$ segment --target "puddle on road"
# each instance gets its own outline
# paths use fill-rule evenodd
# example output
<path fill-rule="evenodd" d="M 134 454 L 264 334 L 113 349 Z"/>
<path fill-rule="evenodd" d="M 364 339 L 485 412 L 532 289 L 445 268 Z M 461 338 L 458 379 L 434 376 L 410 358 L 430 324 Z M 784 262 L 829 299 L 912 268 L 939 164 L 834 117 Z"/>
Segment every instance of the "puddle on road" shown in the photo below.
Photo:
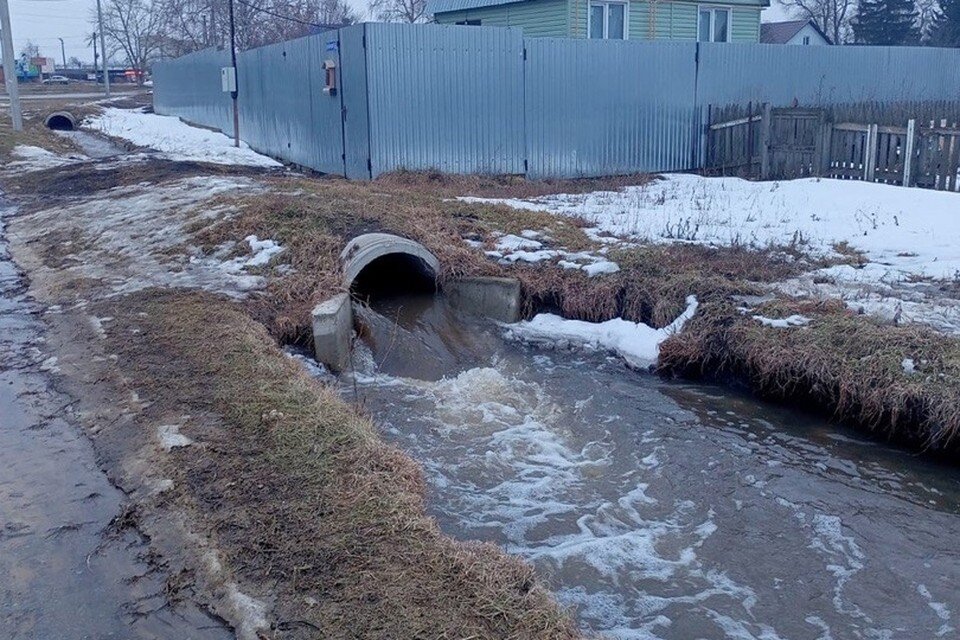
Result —
<path fill-rule="evenodd" d="M 158 639 L 227 639 L 234 635 L 219 622 L 188 605 L 171 607 L 164 593 L 166 575 L 153 570 L 147 561 L 148 544 L 130 529 L 113 536 L 104 535 L 111 520 L 122 511 L 122 495 L 98 468 L 92 445 L 78 427 L 65 419 L 71 400 L 53 390 L 48 372 L 56 369 L 56 361 L 42 355 L 42 328 L 37 305 L 26 296 L 22 278 L 11 261 L 4 233 L 4 216 L 13 213 L 0 198 L 0 456 L 0 576 L 0 635 L 6 640 L 89 638 Z"/>
<path fill-rule="evenodd" d="M 534 349 L 500 340 L 496 330 L 475 323 L 469 329 L 495 336 L 495 346 L 437 380 L 417 380 L 381 346 L 374 353 L 362 347 L 357 358 L 359 398 L 392 440 L 424 464 L 430 482 L 429 507 L 446 532 L 458 538 L 492 541 L 533 562 L 564 604 L 574 605 L 584 626 L 615 638 L 811 640 L 956 637 L 960 625 L 960 557 L 954 546 L 960 535 L 960 472 L 861 438 L 821 420 L 707 386 L 673 384 L 625 369 L 619 362 L 602 356 Z M 463 325 L 450 332 L 443 324 L 448 310 L 435 309 L 416 320 L 403 316 L 393 302 L 377 309 L 423 340 L 405 339 L 405 357 L 444 362 L 430 354 L 446 341 L 462 345 Z M 351 399 L 355 387 L 346 379 L 343 393 Z M 389 336 L 389 323 L 371 333 Z"/>

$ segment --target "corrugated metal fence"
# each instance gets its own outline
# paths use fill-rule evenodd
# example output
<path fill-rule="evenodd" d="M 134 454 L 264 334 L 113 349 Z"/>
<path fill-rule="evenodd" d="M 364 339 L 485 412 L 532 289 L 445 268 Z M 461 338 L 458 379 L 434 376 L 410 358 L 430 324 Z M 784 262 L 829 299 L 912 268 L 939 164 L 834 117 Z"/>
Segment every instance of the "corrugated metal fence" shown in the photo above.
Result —
<path fill-rule="evenodd" d="M 432 169 L 453 173 L 525 174 L 534 177 L 569 177 L 693 169 L 701 167 L 704 124 L 708 106 L 752 102 L 817 106 L 865 101 L 960 100 L 960 49 L 857 47 L 792 47 L 779 45 L 609 41 L 523 37 L 521 29 L 428 25 L 362 24 L 244 52 L 238 55 L 241 135 L 254 149 L 293 163 L 352 178 L 369 178 L 398 169 Z M 230 99 L 220 88 L 220 68 L 229 64 L 226 52 L 207 50 L 154 65 L 155 110 L 232 133 Z M 325 93 L 324 60 L 337 65 L 337 92 Z"/>

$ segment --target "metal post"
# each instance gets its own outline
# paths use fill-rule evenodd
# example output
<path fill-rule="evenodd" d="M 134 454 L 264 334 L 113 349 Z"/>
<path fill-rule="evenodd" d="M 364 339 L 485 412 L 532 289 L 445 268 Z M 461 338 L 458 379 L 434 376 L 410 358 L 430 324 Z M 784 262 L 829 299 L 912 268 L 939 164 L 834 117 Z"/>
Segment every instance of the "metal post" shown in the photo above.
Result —
<path fill-rule="evenodd" d="M 231 58 L 234 80 L 234 85 L 231 94 L 233 110 L 234 138 L 234 147 L 240 147 L 239 119 L 238 108 L 238 84 L 239 76 L 237 68 L 235 38 L 234 1 L 229 0 L 230 40 Z"/>
<path fill-rule="evenodd" d="M 910 187 L 913 179 L 912 172 L 912 166 L 914 157 L 915 131 L 916 123 L 915 119 L 910 119 L 908 122 L 904 155 L 904 166 L 903 187 Z"/>
<path fill-rule="evenodd" d="M 875 177 L 875 171 L 878 140 L 878 124 L 868 125 L 866 142 L 865 146 L 864 173 L 864 181 L 873 182 Z"/>
<path fill-rule="evenodd" d="M 64 42 L 63 38 L 59 37 L 57 38 L 60 42 L 61 46 L 62 60 L 63 64 L 63 68 L 66 69 L 67 67 L 66 59 L 65 54 L 65 49 Z"/>
<path fill-rule="evenodd" d="M 14 52 L 9 9 L 7 0 L 0 0 L 0 40 L 2 40 L 0 51 L 3 57 L 3 66 L 6 88 L 10 103 L 12 125 L 14 132 L 23 130 L 23 125 L 18 86 L 18 82 L 14 60 Z"/>
<path fill-rule="evenodd" d="M 107 50 L 105 46 L 105 41 L 103 19 L 101 4 L 101 0 L 97 0 L 97 8 L 100 36 L 101 51 L 103 62 L 102 64 L 105 92 L 107 99 L 111 97 L 110 83 L 108 69 L 108 57 Z"/>
<path fill-rule="evenodd" d="M 770 103 L 764 103 L 761 124 L 761 138 L 760 143 L 761 163 L 760 180 L 768 180 L 771 173 L 771 154 L 770 149 L 771 143 L 772 109 Z"/>

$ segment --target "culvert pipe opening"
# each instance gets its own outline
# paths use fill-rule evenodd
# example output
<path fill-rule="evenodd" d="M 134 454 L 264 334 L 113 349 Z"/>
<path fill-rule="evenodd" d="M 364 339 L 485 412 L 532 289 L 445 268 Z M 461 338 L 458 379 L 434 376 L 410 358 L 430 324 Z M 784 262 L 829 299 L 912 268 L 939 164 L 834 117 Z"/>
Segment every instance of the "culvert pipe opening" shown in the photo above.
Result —
<path fill-rule="evenodd" d="M 50 114 L 45 118 L 44 123 L 47 128 L 57 131 L 74 131 L 76 128 L 76 119 L 70 112 L 55 112 Z"/>
<path fill-rule="evenodd" d="M 364 267 L 352 282 L 350 289 L 353 296 L 369 304 L 371 300 L 412 296 L 431 295 L 437 293 L 436 275 L 433 269 L 422 258 L 404 253 L 392 253 L 375 258 Z"/>

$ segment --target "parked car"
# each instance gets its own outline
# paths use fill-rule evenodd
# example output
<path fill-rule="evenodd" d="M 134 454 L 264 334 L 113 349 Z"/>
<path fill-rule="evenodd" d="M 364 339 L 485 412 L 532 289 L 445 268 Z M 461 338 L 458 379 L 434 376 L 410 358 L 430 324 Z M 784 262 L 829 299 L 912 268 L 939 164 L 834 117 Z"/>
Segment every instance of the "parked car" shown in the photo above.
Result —
<path fill-rule="evenodd" d="M 69 79 L 61 75 L 52 75 L 42 81 L 42 84 L 60 84 L 65 85 L 70 83 Z"/>

